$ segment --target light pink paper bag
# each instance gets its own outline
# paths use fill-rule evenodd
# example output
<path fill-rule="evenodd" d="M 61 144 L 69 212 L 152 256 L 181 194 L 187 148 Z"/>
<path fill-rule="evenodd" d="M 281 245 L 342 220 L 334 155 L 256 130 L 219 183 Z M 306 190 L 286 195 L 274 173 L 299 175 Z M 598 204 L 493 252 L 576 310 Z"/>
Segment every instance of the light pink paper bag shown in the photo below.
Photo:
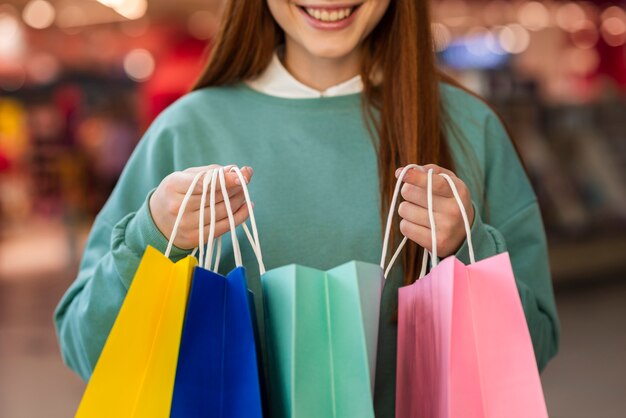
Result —
<path fill-rule="evenodd" d="M 464 217 L 471 262 L 467 267 L 452 255 L 438 264 L 435 244 L 433 248 L 431 272 L 425 276 L 426 254 L 421 279 L 413 284 L 399 289 L 396 418 L 541 418 L 548 417 L 530 335 L 517 289 L 508 252 L 475 262 L 468 219 L 454 184 L 448 176 L 443 175 L 450 185 Z M 430 170 L 428 188 L 429 213 L 434 244 L 437 242 L 432 209 L 432 170 Z"/>

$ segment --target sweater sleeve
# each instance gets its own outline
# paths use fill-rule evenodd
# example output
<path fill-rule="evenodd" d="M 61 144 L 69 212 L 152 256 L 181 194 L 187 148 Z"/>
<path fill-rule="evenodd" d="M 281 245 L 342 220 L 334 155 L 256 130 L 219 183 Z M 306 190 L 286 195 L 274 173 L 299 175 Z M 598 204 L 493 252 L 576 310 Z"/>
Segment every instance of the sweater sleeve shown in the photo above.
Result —
<path fill-rule="evenodd" d="M 168 173 L 173 172 L 171 150 L 173 136 L 155 122 L 147 131 L 134 151 L 109 199 L 97 217 L 90 233 L 76 279 L 65 294 L 56 309 L 54 319 L 63 358 L 66 364 L 85 380 L 89 379 L 131 283 L 145 248 L 150 244 L 162 252 L 167 245 L 167 240 L 156 227 L 150 213 L 148 202 L 150 193 Z M 173 252 L 174 259 L 182 257 L 186 252 L 176 247 Z"/>
<path fill-rule="evenodd" d="M 476 259 L 478 260 L 508 251 L 514 272 L 518 289 L 531 336 L 539 369 L 543 370 L 547 363 L 558 352 L 559 338 L 559 324 L 553 292 L 548 257 L 547 243 L 540 210 L 534 193 L 516 152 L 505 130 L 497 117 L 490 113 L 485 123 L 485 185 L 482 208 L 475 210 L 475 219 L 471 229 Z M 457 257 L 466 263 L 470 261 L 466 241 L 457 253 Z"/>

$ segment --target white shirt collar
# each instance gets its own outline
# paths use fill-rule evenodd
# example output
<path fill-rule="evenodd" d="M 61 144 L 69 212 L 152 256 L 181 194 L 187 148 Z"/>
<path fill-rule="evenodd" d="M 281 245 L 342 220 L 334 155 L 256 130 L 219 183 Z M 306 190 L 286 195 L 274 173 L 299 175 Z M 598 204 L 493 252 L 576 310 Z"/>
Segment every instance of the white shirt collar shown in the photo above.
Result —
<path fill-rule="evenodd" d="M 275 52 L 270 63 L 261 75 L 254 79 L 245 81 L 248 86 L 257 91 L 269 95 L 284 98 L 298 99 L 305 98 L 315 98 L 339 96 L 358 93 L 363 90 L 363 86 L 360 74 L 346 81 L 330 87 L 323 91 L 316 90 L 300 82 L 294 78 L 282 64 L 276 52 Z"/>

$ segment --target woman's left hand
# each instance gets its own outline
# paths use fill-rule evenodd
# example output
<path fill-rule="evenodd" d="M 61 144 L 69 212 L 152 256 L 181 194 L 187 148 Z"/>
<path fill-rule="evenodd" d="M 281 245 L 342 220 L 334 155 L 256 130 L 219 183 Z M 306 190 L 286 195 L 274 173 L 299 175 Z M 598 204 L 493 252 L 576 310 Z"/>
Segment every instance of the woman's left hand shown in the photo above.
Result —
<path fill-rule="evenodd" d="M 466 233 L 461 212 L 448 183 L 439 173 L 444 173 L 449 175 L 455 183 L 467 214 L 471 226 L 474 219 L 474 211 L 469 190 L 463 181 L 458 178 L 453 172 L 433 164 L 423 166 L 424 172 L 417 169 L 411 169 L 405 175 L 401 193 L 404 200 L 399 206 L 398 212 L 402 219 L 400 223 L 400 230 L 402 234 L 422 247 L 432 251 L 431 229 L 428 212 L 427 195 L 428 170 L 433 168 L 433 207 L 437 237 L 437 246 L 438 256 L 443 258 L 456 253 L 466 239 Z M 395 172 L 397 178 L 401 172 L 402 167 Z"/>

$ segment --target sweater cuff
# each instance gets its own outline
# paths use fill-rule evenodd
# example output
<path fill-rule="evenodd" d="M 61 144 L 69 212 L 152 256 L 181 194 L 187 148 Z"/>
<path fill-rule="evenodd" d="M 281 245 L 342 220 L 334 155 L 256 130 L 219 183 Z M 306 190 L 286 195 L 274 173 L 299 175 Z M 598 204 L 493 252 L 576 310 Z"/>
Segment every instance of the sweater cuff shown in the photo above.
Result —
<path fill-rule="evenodd" d="M 472 202 L 475 214 L 473 223 L 471 227 L 471 235 L 476 261 L 484 259 L 506 251 L 507 251 L 505 240 L 501 233 L 493 227 L 484 223 L 479 212 L 476 208 L 476 205 Z M 470 264 L 469 251 L 467 240 L 465 240 L 457 252 L 455 256 L 465 264 Z"/>
<path fill-rule="evenodd" d="M 149 201 L 154 189 L 148 195 L 146 199 L 127 225 L 125 233 L 125 239 L 127 247 L 141 258 L 148 245 L 152 246 L 162 253 L 165 253 L 168 244 L 168 240 L 161 232 L 156 225 L 152 217 L 149 206 Z M 170 258 L 174 260 L 179 259 L 191 252 L 172 245 Z"/>

